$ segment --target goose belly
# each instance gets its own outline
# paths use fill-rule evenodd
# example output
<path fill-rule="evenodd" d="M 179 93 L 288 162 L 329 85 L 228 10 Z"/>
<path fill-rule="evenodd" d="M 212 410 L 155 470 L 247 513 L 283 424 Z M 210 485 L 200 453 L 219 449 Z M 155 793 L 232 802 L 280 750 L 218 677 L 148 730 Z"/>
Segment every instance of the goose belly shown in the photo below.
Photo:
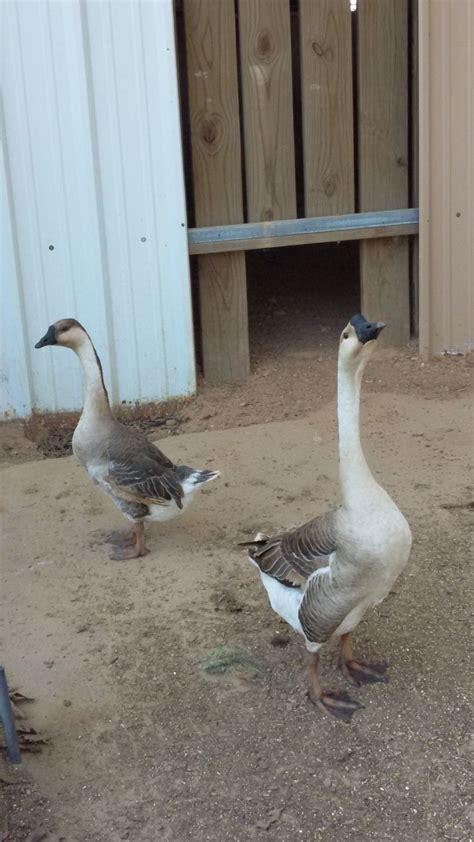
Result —
<path fill-rule="evenodd" d="M 389 577 L 381 577 L 378 581 L 374 580 L 373 584 L 369 593 L 363 598 L 356 605 L 344 619 L 334 633 L 335 637 L 352 632 L 359 624 L 368 609 L 381 603 L 387 596 L 393 584 L 398 577 L 399 571 L 396 574 Z"/>
<path fill-rule="evenodd" d="M 334 633 L 333 637 L 337 637 L 352 632 L 359 624 L 370 605 L 372 604 L 370 599 L 365 599 L 356 605 L 354 609 L 345 617 Z"/>

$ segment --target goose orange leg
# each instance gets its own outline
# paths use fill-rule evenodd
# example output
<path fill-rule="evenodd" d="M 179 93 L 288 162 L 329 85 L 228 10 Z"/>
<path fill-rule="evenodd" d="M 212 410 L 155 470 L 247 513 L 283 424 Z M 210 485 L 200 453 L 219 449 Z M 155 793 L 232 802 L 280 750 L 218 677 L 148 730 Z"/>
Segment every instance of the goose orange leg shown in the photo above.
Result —
<path fill-rule="evenodd" d="M 375 662 L 359 659 L 354 659 L 352 651 L 352 647 L 349 633 L 341 635 L 340 641 L 340 648 L 339 663 L 344 676 L 348 678 L 355 684 L 359 686 L 365 684 L 381 682 L 388 683 L 388 676 L 385 675 L 388 665 L 386 662 Z"/>
<path fill-rule="evenodd" d="M 110 557 L 113 560 L 124 560 L 138 558 L 144 556 L 149 552 L 145 545 L 144 530 L 144 526 L 143 522 L 136 522 L 133 527 L 132 532 L 125 535 L 120 538 L 120 542 L 115 547 L 113 552 Z M 111 538 L 113 543 L 113 534 Z"/>
<path fill-rule="evenodd" d="M 321 689 L 319 676 L 319 667 L 320 657 L 318 653 L 308 653 L 308 694 L 311 702 L 322 710 L 343 721 L 348 722 L 352 719 L 353 714 L 358 710 L 364 708 L 364 706 L 351 698 L 345 691 L 324 691 Z"/>

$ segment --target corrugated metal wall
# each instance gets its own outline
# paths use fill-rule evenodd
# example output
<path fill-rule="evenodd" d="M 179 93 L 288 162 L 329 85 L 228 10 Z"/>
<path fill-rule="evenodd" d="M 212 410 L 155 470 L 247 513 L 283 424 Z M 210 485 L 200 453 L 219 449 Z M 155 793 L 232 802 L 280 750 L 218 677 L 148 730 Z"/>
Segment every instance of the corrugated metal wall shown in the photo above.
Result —
<path fill-rule="evenodd" d="M 20 2 L 1 3 L 3 112 L 2 117 L 2 195 L 0 411 L 5 417 L 28 415 L 32 408 L 55 411 L 80 408 L 83 398 L 78 361 L 65 349 L 35 351 L 32 346 L 54 319 L 75 316 L 89 329 L 101 357 L 113 402 L 158 400 L 194 391 L 195 372 L 172 0 L 117 2 L 85 0 Z"/>
<path fill-rule="evenodd" d="M 474 347 L 474 51 L 474 0 L 419 0 L 420 69 L 420 347 L 426 353 L 465 353 Z"/>

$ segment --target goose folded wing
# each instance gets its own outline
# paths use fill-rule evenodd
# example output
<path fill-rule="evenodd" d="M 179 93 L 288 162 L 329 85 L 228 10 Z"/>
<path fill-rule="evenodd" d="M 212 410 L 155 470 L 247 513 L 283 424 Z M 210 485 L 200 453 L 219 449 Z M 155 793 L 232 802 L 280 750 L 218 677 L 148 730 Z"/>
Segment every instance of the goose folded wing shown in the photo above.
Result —
<path fill-rule="evenodd" d="M 126 447 L 121 447 L 119 452 L 109 452 L 109 467 L 106 481 L 118 495 L 124 498 L 157 505 L 166 505 L 173 500 L 179 508 L 182 508 L 183 489 L 175 471 L 173 463 L 156 447 L 146 440 L 143 442 L 131 443 Z"/>
<path fill-rule="evenodd" d="M 250 552 L 250 556 L 258 565 L 262 571 L 286 585 L 301 587 L 315 571 L 327 564 L 328 556 L 336 549 L 335 526 L 335 511 L 331 511 L 315 518 L 298 528 L 270 537 L 255 542 Z"/>
<path fill-rule="evenodd" d="M 298 616 L 306 637 L 310 642 L 323 644 L 331 637 L 345 618 L 357 606 L 357 598 L 349 588 L 345 588 L 336 582 L 329 566 L 319 569 L 309 580 L 299 609 Z"/>

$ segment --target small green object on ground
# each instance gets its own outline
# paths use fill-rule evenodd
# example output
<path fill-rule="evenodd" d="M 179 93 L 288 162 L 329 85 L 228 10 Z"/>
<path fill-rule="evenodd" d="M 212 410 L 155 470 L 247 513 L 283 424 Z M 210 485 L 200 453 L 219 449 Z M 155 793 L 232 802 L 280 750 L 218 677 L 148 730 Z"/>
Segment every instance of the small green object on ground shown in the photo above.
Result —
<path fill-rule="evenodd" d="M 208 652 L 201 661 L 200 666 L 205 672 L 212 673 L 227 673 L 233 671 L 244 671 L 248 672 L 252 671 L 258 675 L 263 675 L 266 669 L 257 661 L 252 658 L 248 653 L 241 649 L 224 646 L 220 646 Z"/>

